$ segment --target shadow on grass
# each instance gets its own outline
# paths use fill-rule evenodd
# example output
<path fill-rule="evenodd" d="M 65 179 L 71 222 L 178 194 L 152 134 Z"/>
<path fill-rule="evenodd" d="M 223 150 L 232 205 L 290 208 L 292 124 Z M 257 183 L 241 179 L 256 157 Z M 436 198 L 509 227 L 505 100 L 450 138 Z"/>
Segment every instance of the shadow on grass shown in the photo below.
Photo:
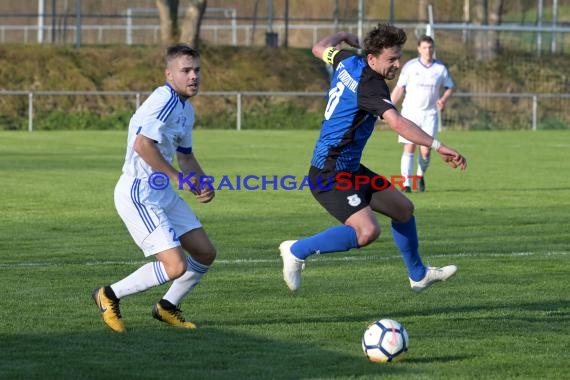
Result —
<path fill-rule="evenodd" d="M 78 333 L 63 335 L 8 335 L 0 336 L 4 352 L 0 360 L 0 372 L 2 378 L 44 379 L 48 378 L 71 379 L 283 379 L 354 377 L 379 378 L 392 375 L 408 378 L 418 374 L 418 370 L 404 367 L 401 363 L 382 365 L 370 363 L 364 358 L 346 355 L 302 342 L 283 342 L 219 329 L 205 328 L 194 331 L 167 328 L 163 329 L 144 329 L 118 334 L 109 331 Z"/>

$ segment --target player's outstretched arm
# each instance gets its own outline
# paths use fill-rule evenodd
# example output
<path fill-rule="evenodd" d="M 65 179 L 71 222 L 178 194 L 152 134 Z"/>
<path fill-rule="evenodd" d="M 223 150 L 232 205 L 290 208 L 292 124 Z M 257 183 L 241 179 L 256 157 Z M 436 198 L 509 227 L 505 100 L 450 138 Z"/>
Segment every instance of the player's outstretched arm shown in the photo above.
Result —
<path fill-rule="evenodd" d="M 467 161 L 465 157 L 453 149 L 434 139 L 411 121 L 405 118 L 395 109 L 390 109 L 382 115 L 387 124 L 395 131 L 402 136 L 415 144 L 430 147 L 437 151 L 445 162 L 453 168 L 459 167 L 461 170 L 465 170 L 467 166 Z"/>
<path fill-rule="evenodd" d="M 455 168 L 459 167 L 461 170 L 465 170 L 467 167 L 467 159 L 458 152 L 451 148 L 436 140 L 433 141 L 436 146 L 432 146 L 438 153 L 442 158 L 450 167 Z M 437 147 L 438 143 L 440 147 Z"/>

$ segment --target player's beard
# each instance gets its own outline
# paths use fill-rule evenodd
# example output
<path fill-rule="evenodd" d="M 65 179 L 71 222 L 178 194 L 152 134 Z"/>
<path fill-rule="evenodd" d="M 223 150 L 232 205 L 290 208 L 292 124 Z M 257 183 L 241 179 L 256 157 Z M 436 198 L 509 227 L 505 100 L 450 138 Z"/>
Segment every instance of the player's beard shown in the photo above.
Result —
<path fill-rule="evenodd" d="M 396 74 L 398 70 L 389 70 L 386 75 L 385 78 L 389 80 L 391 80 L 395 78 L 396 76 Z"/>

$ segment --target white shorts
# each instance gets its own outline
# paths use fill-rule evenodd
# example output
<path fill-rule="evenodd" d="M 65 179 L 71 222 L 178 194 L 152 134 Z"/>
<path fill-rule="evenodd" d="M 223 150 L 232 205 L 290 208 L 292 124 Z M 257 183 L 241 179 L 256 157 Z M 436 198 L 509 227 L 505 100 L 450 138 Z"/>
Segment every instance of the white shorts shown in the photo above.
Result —
<path fill-rule="evenodd" d="M 146 179 L 139 179 L 122 175 L 116 185 L 114 195 L 115 207 L 135 242 L 147 257 L 181 245 L 178 237 L 190 231 L 201 227 L 201 223 L 188 205 L 170 185 L 165 190 L 156 190 L 151 188 Z"/>
<path fill-rule="evenodd" d="M 421 129 L 429 135 L 435 138 L 437 136 L 438 128 L 437 112 L 431 111 L 417 111 L 413 112 L 402 110 L 402 116 L 410 120 L 420 127 Z M 410 144 L 414 144 L 408 140 L 401 136 L 399 136 L 398 141 L 399 143 Z"/>

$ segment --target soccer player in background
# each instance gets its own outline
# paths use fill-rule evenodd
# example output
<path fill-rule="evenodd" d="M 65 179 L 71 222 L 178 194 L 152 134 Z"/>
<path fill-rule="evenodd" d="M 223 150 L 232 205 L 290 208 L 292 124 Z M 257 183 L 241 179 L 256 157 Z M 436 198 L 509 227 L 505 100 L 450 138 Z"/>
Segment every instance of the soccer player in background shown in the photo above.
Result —
<path fill-rule="evenodd" d="M 198 51 L 184 44 L 168 47 L 165 55 L 166 67 L 165 72 L 166 84 L 155 89 L 143 104 L 136 110 L 129 123 L 126 157 L 114 194 L 115 206 L 135 242 L 141 249 L 145 256 L 153 259 L 126 277 L 112 284 L 95 289 L 92 296 L 101 313 L 101 317 L 108 327 L 117 332 L 125 332 L 118 302 L 125 297 L 171 281 L 168 291 L 152 308 L 152 317 L 170 325 L 190 329 L 196 328 L 195 324 L 185 320 L 179 307 L 181 301 L 201 279 L 211 266 L 216 256 L 216 250 L 195 214 L 169 183 L 179 188 L 193 192 L 198 202 L 207 203 L 214 199 L 215 191 L 206 184 L 198 184 L 197 179 L 205 175 L 193 152 L 192 130 L 195 119 L 194 109 L 189 99 L 197 95 L 200 83 L 200 56 Z M 173 161 L 176 156 L 181 173 L 173 167 Z"/>
<path fill-rule="evenodd" d="M 402 69 L 396 85 L 391 94 L 392 103 L 396 104 L 405 92 L 401 112 L 403 116 L 412 121 L 430 136 L 437 137 L 438 128 L 439 112 L 443 112 L 446 103 L 453 91 L 454 83 L 448 69 L 441 61 L 434 59 L 434 51 L 435 47 L 434 40 L 429 36 L 422 36 L 418 42 L 417 48 L 419 56 L 407 62 Z M 410 179 L 413 170 L 416 145 L 404 137 L 400 135 L 398 141 L 404 144 L 403 153 L 401 159 L 401 174 L 405 178 L 404 187 L 404 192 L 411 192 Z M 431 149 L 427 146 L 420 146 L 418 157 L 417 177 L 419 175 L 418 192 L 425 192 L 425 181 L 424 176 L 429 166 Z M 440 98 L 441 88 L 445 89 Z"/>
<path fill-rule="evenodd" d="M 279 248 L 283 263 L 283 277 L 290 290 L 295 291 L 301 286 L 301 272 L 308 257 L 316 253 L 323 254 L 345 251 L 365 246 L 376 240 L 380 234 L 380 228 L 374 212 L 383 214 L 391 218 L 393 238 L 403 257 L 412 289 L 418 293 L 438 281 L 444 281 L 456 273 L 457 267 L 453 265 L 441 267 L 426 267 L 421 260 L 413 204 L 402 192 L 393 188 L 389 182 L 361 164 L 361 156 L 366 143 L 373 131 L 378 118 L 383 119 L 393 130 L 416 144 L 434 148 L 450 166 L 466 169 L 467 161 L 461 154 L 428 135 L 412 122 L 401 115 L 391 101 L 389 89 L 385 81 L 394 79 L 400 66 L 401 51 L 407 37 L 404 31 L 391 25 L 379 24 L 366 35 L 363 46 L 364 55 L 360 56 L 353 50 L 339 50 L 335 46 L 343 41 L 353 47 L 361 47 L 356 35 L 345 32 L 339 32 L 326 37 L 314 45 L 312 51 L 316 57 L 333 66 L 334 70 L 319 138 L 316 143 L 309 172 L 312 194 L 321 205 L 342 224 L 307 238 L 282 242 Z M 351 181 L 350 187 L 345 184 L 347 180 Z"/>

